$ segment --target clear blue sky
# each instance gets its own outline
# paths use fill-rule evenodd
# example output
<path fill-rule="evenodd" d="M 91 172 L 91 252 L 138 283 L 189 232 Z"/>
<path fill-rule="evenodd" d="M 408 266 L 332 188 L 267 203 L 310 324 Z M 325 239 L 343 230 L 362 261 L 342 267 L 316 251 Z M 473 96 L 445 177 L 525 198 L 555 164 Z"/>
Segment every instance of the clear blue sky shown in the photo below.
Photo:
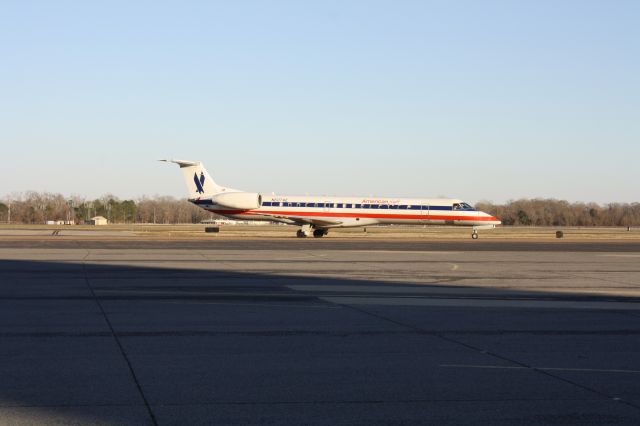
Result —
<path fill-rule="evenodd" d="M 219 183 L 252 191 L 300 194 L 440 196 L 500 202 L 521 197 L 551 197 L 577 201 L 640 201 L 640 1 L 316 1 L 261 1 L 232 2 L 90 1 L 3 1 L 0 16 L 0 196 L 25 189 L 97 196 L 109 192 L 125 198 L 156 194 L 186 196 L 178 169 L 154 160 L 167 157 L 202 160 Z"/>

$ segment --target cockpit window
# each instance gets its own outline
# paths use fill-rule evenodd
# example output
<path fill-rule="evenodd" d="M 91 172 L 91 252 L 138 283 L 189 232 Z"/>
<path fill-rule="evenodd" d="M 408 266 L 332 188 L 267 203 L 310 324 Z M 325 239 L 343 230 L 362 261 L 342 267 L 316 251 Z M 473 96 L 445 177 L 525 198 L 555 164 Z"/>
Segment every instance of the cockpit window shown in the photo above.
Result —
<path fill-rule="evenodd" d="M 473 206 L 465 202 L 460 202 L 462 203 L 454 203 L 453 206 L 453 210 L 474 210 Z"/>

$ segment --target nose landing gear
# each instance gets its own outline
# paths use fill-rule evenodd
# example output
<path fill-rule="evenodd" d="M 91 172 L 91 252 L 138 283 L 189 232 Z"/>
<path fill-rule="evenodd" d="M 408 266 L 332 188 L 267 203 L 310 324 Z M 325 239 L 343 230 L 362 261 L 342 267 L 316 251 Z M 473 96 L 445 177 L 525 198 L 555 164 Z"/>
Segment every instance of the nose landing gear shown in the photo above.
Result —
<path fill-rule="evenodd" d="M 488 229 L 493 229 L 496 227 L 493 224 L 487 225 L 480 224 L 478 225 L 473 226 L 473 230 L 471 235 L 472 239 L 478 239 L 478 230 L 481 229 L 483 230 Z"/>

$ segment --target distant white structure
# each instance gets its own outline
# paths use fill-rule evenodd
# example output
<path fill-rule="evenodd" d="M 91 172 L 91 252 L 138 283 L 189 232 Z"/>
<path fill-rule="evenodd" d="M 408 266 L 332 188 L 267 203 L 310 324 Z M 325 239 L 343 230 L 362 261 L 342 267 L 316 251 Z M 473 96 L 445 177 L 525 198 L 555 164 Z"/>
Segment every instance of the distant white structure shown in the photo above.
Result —
<path fill-rule="evenodd" d="M 94 216 L 96 217 L 92 217 L 88 222 L 87 220 L 86 224 L 91 225 L 101 226 L 102 225 L 106 225 L 108 224 L 108 220 L 105 217 L 101 216 Z"/>
<path fill-rule="evenodd" d="M 60 220 L 47 220 L 46 223 L 46 225 L 75 225 L 75 221 L 71 220 L 66 221 Z"/>
<path fill-rule="evenodd" d="M 201 222 L 203 224 L 226 225 L 247 225 L 258 226 L 271 225 L 275 223 L 268 221 L 248 221 L 228 219 L 208 219 Z"/>

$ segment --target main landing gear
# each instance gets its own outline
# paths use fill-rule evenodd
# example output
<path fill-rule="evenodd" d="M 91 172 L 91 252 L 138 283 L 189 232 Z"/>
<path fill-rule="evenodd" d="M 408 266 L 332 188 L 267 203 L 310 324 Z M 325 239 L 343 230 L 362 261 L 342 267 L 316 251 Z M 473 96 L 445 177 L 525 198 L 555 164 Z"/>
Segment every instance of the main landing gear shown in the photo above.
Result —
<path fill-rule="evenodd" d="M 320 238 L 328 234 L 328 230 L 324 229 L 318 229 L 314 228 L 309 225 L 306 225 L 296 232 L 296 236 L 299 238 L 303 238 L 312 236 L 315 238 Z"/>
<path fill-rule="evenodd" d="M 313 231 L 313 236 L 316 238 L 320 238 L 328 234 L 328 231 L 323 229 L 317 229 Z"/>

